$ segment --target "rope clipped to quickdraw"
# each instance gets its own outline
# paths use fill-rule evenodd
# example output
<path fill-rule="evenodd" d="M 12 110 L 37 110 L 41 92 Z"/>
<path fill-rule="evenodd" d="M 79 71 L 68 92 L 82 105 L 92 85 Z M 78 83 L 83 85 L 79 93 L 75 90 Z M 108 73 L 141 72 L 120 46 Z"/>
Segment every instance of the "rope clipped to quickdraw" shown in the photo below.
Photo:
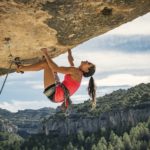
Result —
<path fill-rule="evenodd" d="M 8 37 L 4 39 L 5 43 L 5 44 L 8 48 L 9 52 L 9 57 L 8 55 L 9 59 L 13 57 L 12 56 L 10 49 L 10 41 L 12 40 Z M 1 94 L 3 90 L 5 84 L 9 74 L 9 71 L 8 71 L 6 75 L 3 83 L 1 88 L 0 93 Z M 9 68 L 7 69 L 10 70 L 11 69 L 13 62 L 11 62 Z"/>
<path fill-rule="evenodd" d="M 0 96 L 2 92 L 7 79 L 9 74 L 9 73 L 8 71 L 6 75 L 3 83 L 0 91 Z M 11 68 L 13 63 L 12 61 L 8 69 L 9 71 Z"/>
<path fill-rule="evenodd" d="M 21 62 L 19 57 L 14 58 L 14 59 L 13 61 L 13 56 L 11 52 L 10 45 L 10 41 L 12 40 L 8 37 L 4 39 L 5 41 L 5 43 L 8 48 L 9 52 L 9 56 L 8 56 L 11 61 L 10 66 L 9 66 L 7 74 L 6 75 L 4 80 L 0 91 L 0 96 L 2 92 L 7 79 L 10 72 L 9 71 L 10 69 L 11 71 L 11 68 L 13 64 L 13 63 L 18 66 L 21 65 Z M 23 73 L 22 71 L 21 73 Z"/>

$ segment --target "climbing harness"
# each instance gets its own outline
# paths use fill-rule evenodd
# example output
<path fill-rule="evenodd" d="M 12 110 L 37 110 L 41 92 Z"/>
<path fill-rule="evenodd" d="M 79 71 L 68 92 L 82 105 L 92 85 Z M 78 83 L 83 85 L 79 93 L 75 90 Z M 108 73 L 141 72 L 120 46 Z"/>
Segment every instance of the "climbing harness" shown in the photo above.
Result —
<path fill-rule="evenodd" d="M 59 83 L 60 87 L 63 89 L 64 93 L 64 103 L 61 105 L 64 105 L 67 110 L 68 107 L 69 106 L 72 104 L 70 97 L 70 95 L 69 91 L 63 83 Z"/>
<path fill-rule="evenodd" d="M 11 55 L 8 56 L 11 62 L 9 67 L 8 70 L 7 74 L 6 75 L 3 83 L 0 91 L 0 95 L 1 95 L 5 84 L 7 79 L 10 72 L 9 71 L 11 68 L 13 64 L 13 63 L 19 67 L 20 64 L 21 66 L 21 62 L 19 57 L 14 58 L 14 60 L 12 60 L 13 58 L 13 56 L 10 49 L 10 43 L 11 39 L 9 37 L 4 39 L 6 43 L 4 43 L 8 46 L 9 54 Z M 21 73 L 23 73 L 22 71 Z"/>
<path fill-rule="evenodd" d="M 65 112 L 66 115 L 70 113 L 70 110 L 72 106 L 72 102 L 70 98 L 70 94 L 69 91 L 63 83 L 61 83 L 58 75 L 56 71 L 54 74 L 55 74 L 55 78 L 57 85 L 58 85 L 63 89 L 64 93 L 64 101 L 61 106 L 61 110 Z"/>

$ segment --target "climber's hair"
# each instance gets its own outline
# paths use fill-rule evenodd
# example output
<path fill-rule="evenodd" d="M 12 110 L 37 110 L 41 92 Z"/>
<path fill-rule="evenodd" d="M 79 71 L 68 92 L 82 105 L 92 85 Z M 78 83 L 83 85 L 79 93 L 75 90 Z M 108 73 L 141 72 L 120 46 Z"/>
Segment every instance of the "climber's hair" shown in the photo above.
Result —
<path fill-rule="evenodd" d="M 83 72 L 83 76 L 85 77 L 89 77 L 93 75 L 95 72 L 95 65 L 92 65 L 89 69 L 89 71 L 87 72 Z"/>
<path fill-rule="evenodd" d="M 90 97 L 92 100 L 92 108 L 95 108 L 96 104 L 96 88 L 94 80 L 95 79 L 91 76 L 89 81 L 88 88 L 88 93 Z"/>
<path fill-rule="evenodd" d="M 85 77 L 90 77 L 89 83 L 88 86 L 88 93 L 90 97 L 92 100 L 92 107 L 94 108 L 96 105 L 96 86 L 94 80 L 95 79 L 91 76 L 95 73 L 95 65 L 92 65 L 89 69 L 89 71 L 88 72 L 84 72 L 83 75 Z"/>

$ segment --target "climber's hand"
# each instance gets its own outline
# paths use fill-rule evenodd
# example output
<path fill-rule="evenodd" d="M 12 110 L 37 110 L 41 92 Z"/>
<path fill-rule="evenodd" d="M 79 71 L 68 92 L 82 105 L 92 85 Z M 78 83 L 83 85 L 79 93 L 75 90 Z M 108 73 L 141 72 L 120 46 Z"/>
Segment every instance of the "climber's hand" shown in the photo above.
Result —
<path fill-rule="evenodd" d="M 68 51 L 68 60 L 71 66 L 74 66 L 74 59 L 72 55 L 70 48 Z"/>

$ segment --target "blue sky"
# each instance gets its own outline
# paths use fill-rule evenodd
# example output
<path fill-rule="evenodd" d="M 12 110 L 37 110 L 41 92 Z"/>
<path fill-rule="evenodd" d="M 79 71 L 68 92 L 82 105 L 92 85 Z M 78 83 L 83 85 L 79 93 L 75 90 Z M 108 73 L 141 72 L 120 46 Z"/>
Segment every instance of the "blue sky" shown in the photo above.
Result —
<path fill-rule="evenodd" d="M 75 61 L 76 66 L 78 66 L 82 60 L 88 60 L 96 64 L 97 68 L 94 77 L 96 82 L 97 88 L 97 96 L 101 96 L 107 93 L 109 93 L 120 88 L 126 89 L 130 87 L 134 86 L 140 83 L 146 83 L 150 82 L 150 18 L 150 13 L 149 13 L 117 28 L 105 34 L 92 39 L 76 47 L 72 51 Z M 24 74 L 20 74 L 14 73 L 9 75 L 7 82 L 5 86 L 2 94 L 0 97 L 0 108 L 7 109 L 14 112 L 18 110 L 27 109 L 37 109 L 43 107 L 56 107 L 61 104 L 55 104 L 50 102 L 43 94 L 43 70 L 38 72 L 25 72 Z M 76 94 L 72 96 L 73 103 L 80 103 L 88 99 L 87 90 L 86 91 L 88 79 L 83 79 L 82 85 Z M 63 54 L 53 60 L 59 65 L 69 66 L 67 59 L 67 53 Z M 4 77 L 0 77 L 0 86 L 5 78 Z M 63 80 L 63 75 L 60 75 L 61 80 Z"/>

